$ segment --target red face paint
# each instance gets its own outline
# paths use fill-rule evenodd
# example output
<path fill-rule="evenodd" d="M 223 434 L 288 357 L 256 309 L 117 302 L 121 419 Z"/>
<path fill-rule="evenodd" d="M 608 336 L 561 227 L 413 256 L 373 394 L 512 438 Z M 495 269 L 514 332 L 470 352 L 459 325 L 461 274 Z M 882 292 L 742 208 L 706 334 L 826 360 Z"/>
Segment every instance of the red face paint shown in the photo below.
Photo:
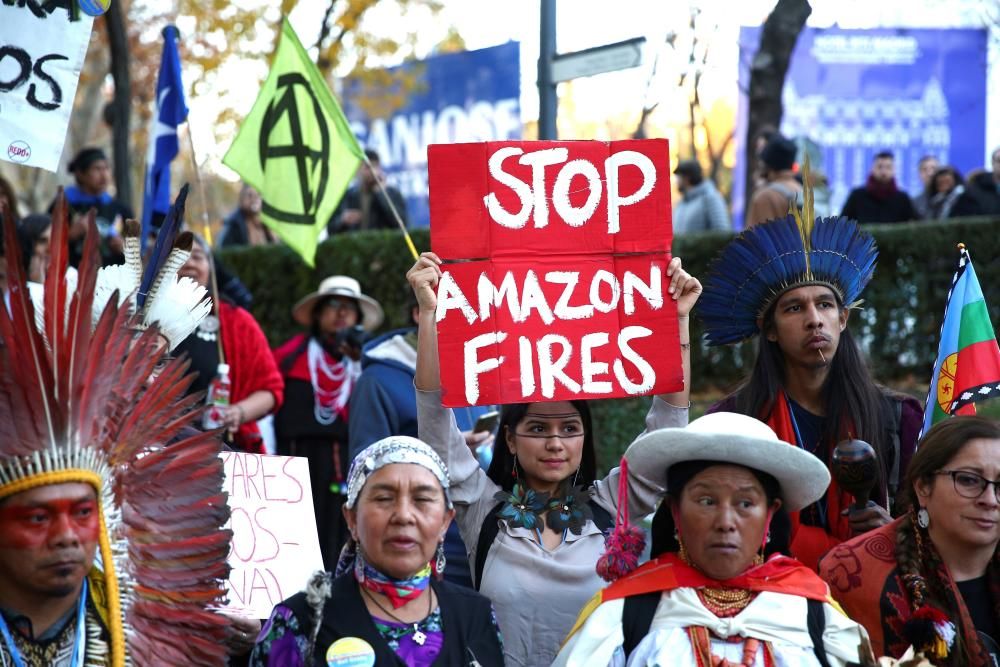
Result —
<path fill-rule="evenodd" d="M 60 542 L 75 543 L 89 546 L 97 542 L 99 526 L 97 502 L 92 499 L 55 499 L 43 502 L 0 507 L 0 547 L 15 549 L 39 549 L 47 546 L 58 547 Z"/>

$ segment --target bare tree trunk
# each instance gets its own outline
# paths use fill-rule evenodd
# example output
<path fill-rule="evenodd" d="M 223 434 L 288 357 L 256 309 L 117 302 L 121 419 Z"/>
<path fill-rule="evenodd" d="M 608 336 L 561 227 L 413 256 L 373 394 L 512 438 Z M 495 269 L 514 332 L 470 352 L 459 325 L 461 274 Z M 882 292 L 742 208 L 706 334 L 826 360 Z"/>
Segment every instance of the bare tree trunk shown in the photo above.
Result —
<path fill-rule="evenodd" d="M 811 13 L 811 8 L 807 0 L 779 0 L 763 25 L 759 48 L 751 63 L 750 71 L 748 124 L 744 158 L 746 166 L 745 210 L 751 197 L 757 158 L 754 142 L 759 129 L 766 125 L 780 126 L 782 114 L 782 90 L 794 47 L 808 17 Z"/>
<path fill-rule="evenodd" d="M 130 133 L 130 106 L 131 90 L 129 68 L 129 54 L 123 6 L 121 2 L 112 2 L 110 8 L 105 15 L 105 22 L 110 47 L 111 61 L 111 72 L 114 82 L 114 96 L 111 105 L 111 121 L 112 126 L 114 169 L 117 199 L 125 205 L 131 208 L 132 196 L 129 147 Z"/>

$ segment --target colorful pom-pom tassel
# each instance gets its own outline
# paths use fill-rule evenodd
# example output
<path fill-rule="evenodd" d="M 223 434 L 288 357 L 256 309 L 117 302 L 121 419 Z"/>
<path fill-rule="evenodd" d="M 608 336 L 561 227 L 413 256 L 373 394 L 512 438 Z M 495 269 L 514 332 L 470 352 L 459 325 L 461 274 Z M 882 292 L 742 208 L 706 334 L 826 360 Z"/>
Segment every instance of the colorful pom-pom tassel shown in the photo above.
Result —
<path fill-rule="evenodd" d="M 635 570 L 645 547 L 645 535 L 643 530 L 635 526 L 625 524 L 616 526 L 614 530 L 606 540 L 606 548 L 604 553 L 598 560 L 596 567 L 597 572 L 605 581 L 612 582 Z"/>
<path fill-rule="evenodd" d="M 937 659 L 946 658 L 953 644 L 956 633 L 955 626 L 943 612 L 928 605 L 923 605 L 916 610 L 904 624 L 903 629 L 903 635 L 918 652 L 926 653 Z"/>

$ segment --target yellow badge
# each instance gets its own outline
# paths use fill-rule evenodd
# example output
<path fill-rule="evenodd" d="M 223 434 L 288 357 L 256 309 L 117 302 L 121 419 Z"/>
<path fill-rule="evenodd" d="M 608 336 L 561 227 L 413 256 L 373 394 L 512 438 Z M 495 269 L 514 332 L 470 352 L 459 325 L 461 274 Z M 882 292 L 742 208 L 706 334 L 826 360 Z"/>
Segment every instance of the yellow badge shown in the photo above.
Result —
<path fill-rule="evenodd" d="M 373 647 L 363 639 L 355 637 L 344 637 L 331 644 L 326 651 L 326 659 L 328 667 L 373 667 L 375 663 L 375 653 Z"/>
<path fill-rule="evenodd" d="M 937 384 L 937 400 L 939 405 L 944 412 L 950 414 L 950 406 L 953 401 L 954 387 L 957 371 L 957 365 L 958 353 L 953 353 L 946 358 L 942 364 L 939 373 Z"/>

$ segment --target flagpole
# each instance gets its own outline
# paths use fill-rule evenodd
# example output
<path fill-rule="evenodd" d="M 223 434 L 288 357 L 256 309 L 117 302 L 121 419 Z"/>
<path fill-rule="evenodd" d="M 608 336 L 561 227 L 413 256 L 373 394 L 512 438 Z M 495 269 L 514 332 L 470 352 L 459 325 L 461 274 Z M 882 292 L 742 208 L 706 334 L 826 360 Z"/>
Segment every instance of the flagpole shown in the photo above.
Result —
<path fill-rule="evenodd" d="M 372 172 L 376 184 L 384 196 L 394 218 L 403 234 L 406 243 L 415 261 L 419 259 L 419 254 L 398 211 L 395 206 L 375 168 L 369 159 L 368 155 L 363 152 L 363 161 Z"/>
<path fill-rule="evenodd" d="M 210 287 L 213 304 L 213 313 L 219 323 L 220 335 L 217 336 L 217 343 L 219 363 L 226 363 L 224 349 L 222 343 L 219 293 L 214 256 L 211 230 L 209 224 L 209 217 L 207 207 L 207 201 L 199 167 L 197 162 L 190 120 L 186 122 L 193 170 L 202 210 L 203 237 L 207 246 L 206 252 L 210 265 Z"/>

